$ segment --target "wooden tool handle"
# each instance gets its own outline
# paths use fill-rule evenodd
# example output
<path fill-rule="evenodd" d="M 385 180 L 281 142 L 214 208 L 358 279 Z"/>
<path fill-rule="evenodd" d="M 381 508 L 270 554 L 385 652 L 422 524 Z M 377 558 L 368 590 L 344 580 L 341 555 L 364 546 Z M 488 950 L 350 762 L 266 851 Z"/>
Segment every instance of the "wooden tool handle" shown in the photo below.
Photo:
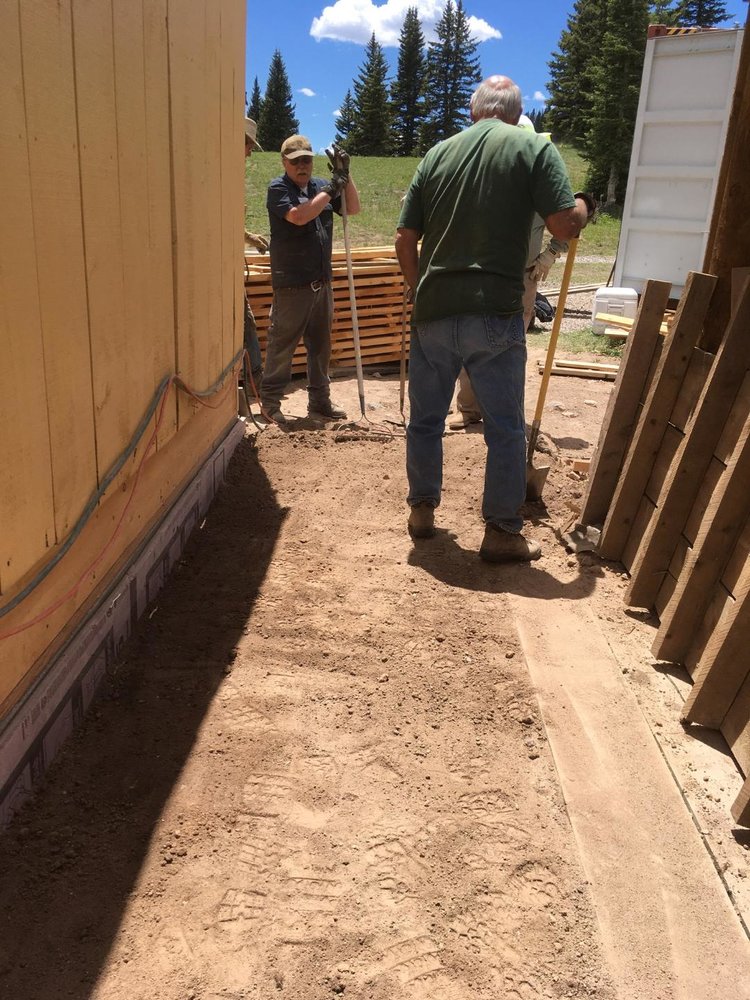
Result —
<path fill-rule="evenodd" d="M 534 424 L 538 426 L 541 420 L 559 333 L 561 327 L 567 295 L 579 240 L 575 238 L 569 241 L 567 255 L 562 278 L 545 364 L 534 416 Z"/>

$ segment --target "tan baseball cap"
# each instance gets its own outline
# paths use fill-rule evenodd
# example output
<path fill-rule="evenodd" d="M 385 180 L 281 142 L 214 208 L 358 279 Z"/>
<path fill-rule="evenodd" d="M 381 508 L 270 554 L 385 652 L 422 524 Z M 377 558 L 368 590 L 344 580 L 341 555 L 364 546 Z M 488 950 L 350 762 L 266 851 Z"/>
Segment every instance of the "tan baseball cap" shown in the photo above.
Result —
<path fill-rule="evenodd" d="M 262 148 L 257 141 L 257 123 L 252 119 L 245 117 L 244 120 L 244 128 L 246 137 L 250 140 L 252 147 L 258 151 L 262 151 Z"/>
<path fill-rule="evenodd" d="M 281 155 L 287 159 L 294 160 L 302 156 L 309 156 L 314 155 L 310 141 L 307 137 L 300 135 L 292 135 L 285 140 L 281 147 Z"/>

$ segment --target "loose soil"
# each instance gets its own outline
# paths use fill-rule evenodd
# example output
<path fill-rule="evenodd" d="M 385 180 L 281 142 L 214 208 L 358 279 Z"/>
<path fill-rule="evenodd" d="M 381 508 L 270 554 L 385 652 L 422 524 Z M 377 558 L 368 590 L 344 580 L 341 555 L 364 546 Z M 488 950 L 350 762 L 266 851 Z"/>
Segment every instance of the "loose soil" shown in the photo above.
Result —
<path fill-rule="evenodd" d="M 624 613 L 622 567 L 565 551 L 558 534 L 574 516 L 586 485 L 572 461 L 591 457 L 612 383 L 568 378 L 553 379 L 543 420 L 544 440 L 554 463 L 542 502 L 526 506 L 529 533 L 543 544 L 543 558 L 533 566 L 492 567 L 478 560 L 484 446 L 481 432 L 454 432 L 445 438 L 445 490 L 437 538 L 413 544 L 406 531 L 404 444 L 398 426 L 398 376 L 386 371 L 366 378 L 367 416 L 391 437 L 343 435 L 301 419 L 290 431 L 249 432 L 231 463 L 227 482 L 157 603 L 140 625 L 95 709 L 52 767 L 47 785 L 0 840 L 2 935 L 0 993 L 15 1000 L 73 997 L 100 1000 L 311 1000 L 337 995 L 373 1000 L 527 1000 L 542 998 L 613 998 L 617 995 L 545 729 L 523 654 L 511 606 L 532 579 L 554 614 L 575 614 L 576 601 L 592 606 L 671 765 L 741 915 L 748 840 L 732 833 L 728 808 L 742 781 L 729 758 L 686 735 L 677 722 L 681 675 L 656 672 L 647 650 L 655 621 Z M 336 378 L 333 398 L 358 415 L 356 381 Z M 539 384 L 533 344 L 529 364 L 529 413 Z M 297 384 L 284 410 L 304 414 L 305 390 Z M 639 998 L 673 996 L 652 989 L 646 968 Z"/>

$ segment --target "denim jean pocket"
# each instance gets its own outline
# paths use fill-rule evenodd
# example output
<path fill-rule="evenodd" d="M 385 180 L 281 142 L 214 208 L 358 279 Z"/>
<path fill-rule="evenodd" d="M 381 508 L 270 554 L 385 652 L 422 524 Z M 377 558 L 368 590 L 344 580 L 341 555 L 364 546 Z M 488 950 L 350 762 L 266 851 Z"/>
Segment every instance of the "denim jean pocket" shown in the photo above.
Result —
<path fill-rule="evenodd" d="M 522 312 L 511 316 L 487 315 L 483 317 L 488 345 L 494 349 L 504 350 L 512 346 L 525 344 L 525 336 Z"/>

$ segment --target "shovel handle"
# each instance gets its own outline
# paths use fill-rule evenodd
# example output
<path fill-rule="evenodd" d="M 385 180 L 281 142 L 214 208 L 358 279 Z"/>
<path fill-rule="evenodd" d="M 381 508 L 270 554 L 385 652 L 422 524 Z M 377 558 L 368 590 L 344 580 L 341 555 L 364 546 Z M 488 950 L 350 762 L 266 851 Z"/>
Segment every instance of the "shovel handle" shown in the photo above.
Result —
<path fill-rule="evenodd" d="M 548 348 L 542 380 L 539 391 L 533 421 L 538 430 L 542 415 L 558 338 L 562 322 L 567 295 L 574 264 L 579 238 L 574 238 L 569 241 L 567 254 Z"/>

